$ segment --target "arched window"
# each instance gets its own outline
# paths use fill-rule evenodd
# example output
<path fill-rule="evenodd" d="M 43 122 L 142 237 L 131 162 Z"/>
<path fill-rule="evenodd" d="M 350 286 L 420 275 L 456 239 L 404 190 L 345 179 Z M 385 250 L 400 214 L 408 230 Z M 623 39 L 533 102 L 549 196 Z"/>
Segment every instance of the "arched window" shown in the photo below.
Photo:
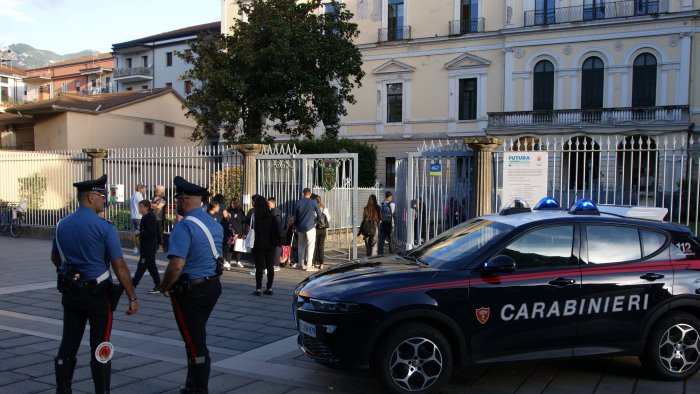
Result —
<path fill-rule="evenodd" d="M 651 53 L 642 53 L 634 59 L 633 68 L 632 105 L 632 107 L 638 108 L 653 107 L 656 105 L 657 59 Z"/>
<path fill-rule="evenodd" d="M 534 66 L 533 89 L 533 111 L 549 111 L 553 110 L 554 89 L 554 66 L 549 60 L 541 60 Z"/>
<path fill-rule="evenodd" d="M 596 189 L 599 178 L 600 147 L 592 138 L 583 136 L 571 138 L 563 147 L 563 165 L 568 168 L 568 172 L 562 173 L 569 186 L 569 191 L 574 193 L 575 198 L 589 198 Z"/>
<path fill-rule="evenodd" d="M 654 206 L 656 194 L 657 158 L 657 147 L 654 139 L 650 136 L 638 135 L 633 135 L 624 138 L 617 146 L 617 177 L 618 181 L 615 203 L 620 204 L 650 206 Z"/>
<path fill-rule="evenodd" d="M 603 107 L 604 87 L 604 63 L 600 58 L 593 56 L 585 60 L 582 67 L 581 92 L 581 109 L 599 109 Z"/>

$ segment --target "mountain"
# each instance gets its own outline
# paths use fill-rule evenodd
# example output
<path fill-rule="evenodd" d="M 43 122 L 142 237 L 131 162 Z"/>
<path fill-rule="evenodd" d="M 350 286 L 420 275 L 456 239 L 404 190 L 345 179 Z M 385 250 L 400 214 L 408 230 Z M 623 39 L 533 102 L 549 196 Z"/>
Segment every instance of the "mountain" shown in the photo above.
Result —
<path fill-rule="evenodd" d="M 44 66 L 48 64 L 73 58 L 92 54 L 96 51 L 86 50 L 80 52 L 61 55 L 49 50 L 37 49 L 27 44 L 18 43 L 10 45 L 9 48 L 15 55 L 15 60 L 11 63 L 15 66 L 27 69 Z"/>

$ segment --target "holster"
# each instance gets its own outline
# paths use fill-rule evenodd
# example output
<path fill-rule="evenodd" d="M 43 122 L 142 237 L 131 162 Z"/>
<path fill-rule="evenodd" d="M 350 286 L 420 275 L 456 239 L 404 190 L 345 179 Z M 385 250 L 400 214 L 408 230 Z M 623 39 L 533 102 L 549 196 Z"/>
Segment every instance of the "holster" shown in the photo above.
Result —
<path fill-rule="evenodd" d="M 182 274 L 178 279 L 170 288 L 170 293 L 176 296 L 187 294 L 191 291 L 191 287 L 189 277 L 190 276 L 186 274 Z"/>
<path fill-rule="evenodd" d="M 110 306 L 112 311 L 115 311 L 118 305 L 120 299 L 124 291 L 124 287 L 120 284 L 116 283 L 110 283 L 109 289 L 110 295 Z"/>
<path fill-rule="evenodd" d="M 221 276 L 223 274 L 223 270 L 224 260 L 220 255 L 216 260 L 216 265 L 215 272 L 217 276 Z"/>

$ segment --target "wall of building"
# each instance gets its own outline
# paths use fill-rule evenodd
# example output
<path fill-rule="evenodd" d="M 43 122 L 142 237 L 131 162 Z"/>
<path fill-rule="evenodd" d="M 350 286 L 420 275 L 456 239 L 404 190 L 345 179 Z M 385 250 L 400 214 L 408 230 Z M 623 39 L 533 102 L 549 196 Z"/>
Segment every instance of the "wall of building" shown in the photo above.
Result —
<path fill-rule="evenodd" d="M 60 150 L 69 149 L 68 140 L 68 113 L 57 113 L 57 114 L 38 116 L 35 117 L 37 120 L 34 126 L 34 140 L 35 150 L 39 151 L 54 150 Z"/>

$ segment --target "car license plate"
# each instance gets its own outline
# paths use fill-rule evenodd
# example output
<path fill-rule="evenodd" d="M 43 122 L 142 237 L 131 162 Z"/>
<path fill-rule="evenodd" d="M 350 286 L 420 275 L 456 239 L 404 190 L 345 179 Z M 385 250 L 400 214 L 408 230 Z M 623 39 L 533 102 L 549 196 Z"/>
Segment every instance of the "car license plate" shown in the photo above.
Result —
<path fill-rule="evenodd" d="M 299 320 L 299 331 L 304 334 L 314 338 L 316 338 L 316 326 L 313 325 L 308 323 L 301 320 Z"/>

